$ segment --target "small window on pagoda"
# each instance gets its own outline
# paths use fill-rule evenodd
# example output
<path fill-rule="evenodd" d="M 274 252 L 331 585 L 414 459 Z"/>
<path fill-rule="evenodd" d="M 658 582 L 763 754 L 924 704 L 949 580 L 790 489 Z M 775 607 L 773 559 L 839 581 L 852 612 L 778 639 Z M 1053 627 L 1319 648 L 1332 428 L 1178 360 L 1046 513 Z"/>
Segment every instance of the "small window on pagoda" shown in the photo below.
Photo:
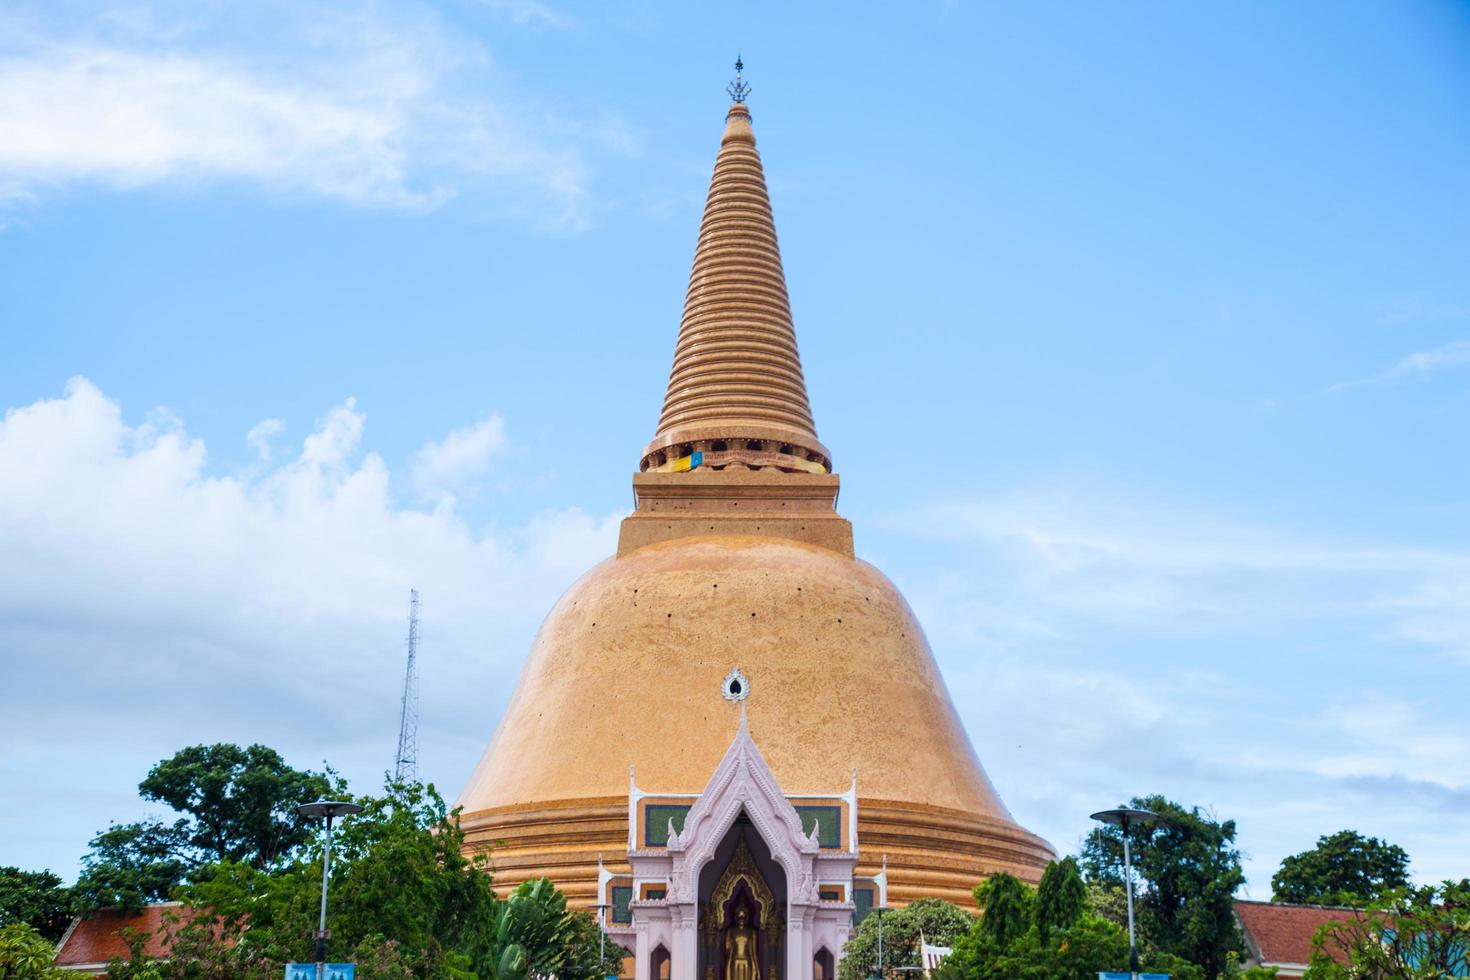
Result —
<path fill-rule="evenodd" d="M 630 904 L 632 898 L 633 890 L 631 886 L 613 886 L 612 891 L 611 916 L 613 923 L 626 924 L 631 923 L 632 919 Z"/>
<path fill-rule="evenodd" d="M 645 808 L 645 847 L 665 847 L 668 843 L 668 830 L 671 821 L 676 832 L 682 832 L 685 819 L 691 807 L 690 805 L 672 805 L 650 804 Z"/>
<path fill-rule="evenodd" d="M 796 806 L 795 808 L 802 821 L 803 835 L 810 836 L 815 826 L 819 847 L 833 849 L 841 847 L 841 808 L 837 806 Z"/>
<path fill-rule="evenodd" d="M 854 888 L 853 899 L 855 907 L 853 918 L 854 926 L 860 924 L 870 913 L 874 905 L 874 892 L 872 888 Z"/>

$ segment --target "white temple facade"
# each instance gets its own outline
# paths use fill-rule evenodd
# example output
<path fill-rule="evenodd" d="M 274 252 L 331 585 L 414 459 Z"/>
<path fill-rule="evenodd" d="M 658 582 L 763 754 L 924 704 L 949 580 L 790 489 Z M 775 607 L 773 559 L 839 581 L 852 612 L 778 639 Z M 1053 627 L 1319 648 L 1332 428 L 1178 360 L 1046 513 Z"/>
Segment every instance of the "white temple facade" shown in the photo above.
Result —
<path fill-rule="evenodd" d="M 701 793 L 644 792 L 630 771 L 628 860 L 632 876 L 599 871 L 599 888 L 607 935 L 634 953 L 635 980 L 834 980 L 845 942 L 868 909 L 886 905 L 886 872 L 870 879 L 853 876 L 858 859 L 856 774 L 845 793 L 791 794 L 779 786 L 750 733 L 742 704 L 739 730 Z"/>

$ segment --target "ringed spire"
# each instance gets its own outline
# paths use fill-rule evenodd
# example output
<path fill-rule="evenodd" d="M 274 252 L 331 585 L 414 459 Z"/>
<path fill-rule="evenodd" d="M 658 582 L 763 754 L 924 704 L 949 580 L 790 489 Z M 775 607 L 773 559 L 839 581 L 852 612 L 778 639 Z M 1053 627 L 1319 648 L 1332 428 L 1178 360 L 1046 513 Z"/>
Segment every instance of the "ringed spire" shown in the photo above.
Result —
<path fill-rule="evenodd" d="M 743 61 L 737 57 L 735 79 L 727 89 L 731 99 L 700 228 L 667 391 L 656 433 L 644 450 L 639 470 L 689 470 L 684 462 L 698 453 L 701 466 L 710 469 L 738 468 L 802 472 L 831 472 L 831 454 L 818 438 L 806 390 L 775 227 L 761 161 L 745 100 L 751 89 L 743 77 Z"/>

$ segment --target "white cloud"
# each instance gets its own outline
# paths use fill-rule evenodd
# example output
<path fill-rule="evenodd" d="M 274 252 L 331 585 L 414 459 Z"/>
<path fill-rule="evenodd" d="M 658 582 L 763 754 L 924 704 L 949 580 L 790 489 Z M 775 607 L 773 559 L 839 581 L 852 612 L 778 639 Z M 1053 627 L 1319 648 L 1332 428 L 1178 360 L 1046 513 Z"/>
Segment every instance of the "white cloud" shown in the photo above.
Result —
<path fill-rule="evenodd" d="M 250 429 L 246 436 L 246 442 L 255 452 L 260 461 L 267 462 L 271 459 L 273 452 L 272 440 L 283 432 L 285 427 L 282 420 L 275 418 L 269 418 L 262 421 Z"/>
<path fill-rule="evenodd" d="M 487 8 L 516 24 L 523 25 L 533 25 L 551 29 L 564 30 L 576 26 L 576 18 L 534 0 L 483 0 Z"/>
<path fill-rule="evenodd" d="M 1328 391 L 1337 391 L 1368 385 L 1384 384 L 1401 381 L 1442 369 L 1470 365 L 1470 340 L 1453 340 L 1436 348 L 1413 352 L 1401 358 L 1391 369 L 1369 378 L 1335 384 Z"/>
<path fill-rule="evenodd" d="M 1470 364 L 1470 340 L 1457 340 L 1433 349 L 1411 353 L 1400 360 L 1389 374 L 1396 377 L 1443 368 Z"/>
<path fill-rule="evenodd" d="M 428 443 L 414 458 L 410 478 L 421 497 L 432 498 L 438 495 L 461 493 L 469 482 L 483 475 L 487 470 L 492 457 L 504 449 L 507 441 L 501 416 L 492 415 L 469 426 L 452 431 L 441 441 Z"/>
<path fill-rule="evenodd" d="M 1427 643 L 1470 660 L 1470 618 L 1466 614 L 1470 585 L 1470 551 L 1317 539 L 1291 531 L 1212 517 L 1145 502 L 1108 504 L 1102 494 L 1067 496 L 1042 492 L 938 505 L 898 518 L 897 525 L 922 536 L 981 545 L 1008 563 L 1009 580 L 1040 607 L 1117 624 L 1201 631 L 1346 617 L 1370 621 L 1404 639 Z M 1054 615 L 1027 628 L 1062 631 Z"/>
<path fill-rule="evenodd" d="M 529 220 L 575 225 L 582 221 L 587 171 L 573 137 L 557 142 L 545 133 L 573 131 L 534 111 L 533 100 L 504 86 L 481 46 L 454 34 L 429 10 L 413 6 L 327 8 L 314 4 L 269 4 L 231 12 L 232 32 L 196 23 L 189 7 L 151 9 L 147 17 L 65 18 L 50 25 L 0 21 L 11 42 L 0 49 L 0 201 L 36 202 L 57 188 L 92 185 L 117 189 L 241 181 L 288 193 L 321 196 L 356 205 L 423 210 L 465 193 L 482 195 Z"/>
<path fill-rule="evenodd" d="M 571 579 L 614 550 L 617 521 L 572 510 L 542 513 L 523 525 L 478 532 L 444 502 L 427 513 L 395 503 L 389 467 L 363 447 L 365 416 L 350 399 L 329 411 L 295 453 L 244 477 L 211 474 L 205 445 L 167 415 L 133 426 L 96 386 L 78 377 L 61 397 L 10 410 L 0 424 L 0 648 L 6 681 L 0 691 L 0 851 L 23 864 L 48 863 L 69 874 L 88 837 L 111 818 L 131 818 L 135 785 L 154 761 L 194 741 L 259 741 L 279 747 L 298 766 L 329 760 L 363 786 L 372 786 L 392 757 L 408 589 L 416 586 L 424 595 L 421 750 L 422 771 L 452 796 L 488 738 L 540 618 Z M 32 792 L 87 804 L 37 815 L 18 804 Z"/>
<path fill-rule="evenodd" d="M 1038 491 L 939 504 L 894 518 L 891 526 L 928 543 L 923 576 L 901 583 L 929 634 L 978 753 L 1017 817 L 1067 852 L 1088 829 L 1086 813 L 1153 791 L 1238 819 L 1253 895 L 1264 898 L 1280 858 L 1311 846 L 1317 836 L 1348 827 L 1385 837 L 1409 849 L 1419 878 L 1464 874 L 1462 840 L 1470 834 L 1470 750 L 1458 697 L 1450 692 L 1470 658 L 1470 552 L 1317 537 L 1091 489 L 1085 493 Z"/>

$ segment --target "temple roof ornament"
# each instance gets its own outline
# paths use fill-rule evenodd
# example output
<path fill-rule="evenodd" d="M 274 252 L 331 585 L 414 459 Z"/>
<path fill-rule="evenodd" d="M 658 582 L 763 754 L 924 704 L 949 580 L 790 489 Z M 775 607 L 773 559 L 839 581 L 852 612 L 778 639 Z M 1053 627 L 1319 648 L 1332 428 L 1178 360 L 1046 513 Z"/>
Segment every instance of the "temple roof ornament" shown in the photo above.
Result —
<path fill-rule="evenodd" d="M 733 667 L 722 683 L 721 690 L 722 696 L 727 700 L 734 702 L 743 702 L 750 695 L 750 683 L 739 667 Z"/>
<path fill-rule="evenodd" d="M 751 91 L 751 87 L 743 81 L 742 75 L 743 69 L 743 62 L 741 56 L 737 53 L 737 59 L 734 65 L 736 72 L 735 78 L 726 90 L 735 104 L 743 104 Z"/>

